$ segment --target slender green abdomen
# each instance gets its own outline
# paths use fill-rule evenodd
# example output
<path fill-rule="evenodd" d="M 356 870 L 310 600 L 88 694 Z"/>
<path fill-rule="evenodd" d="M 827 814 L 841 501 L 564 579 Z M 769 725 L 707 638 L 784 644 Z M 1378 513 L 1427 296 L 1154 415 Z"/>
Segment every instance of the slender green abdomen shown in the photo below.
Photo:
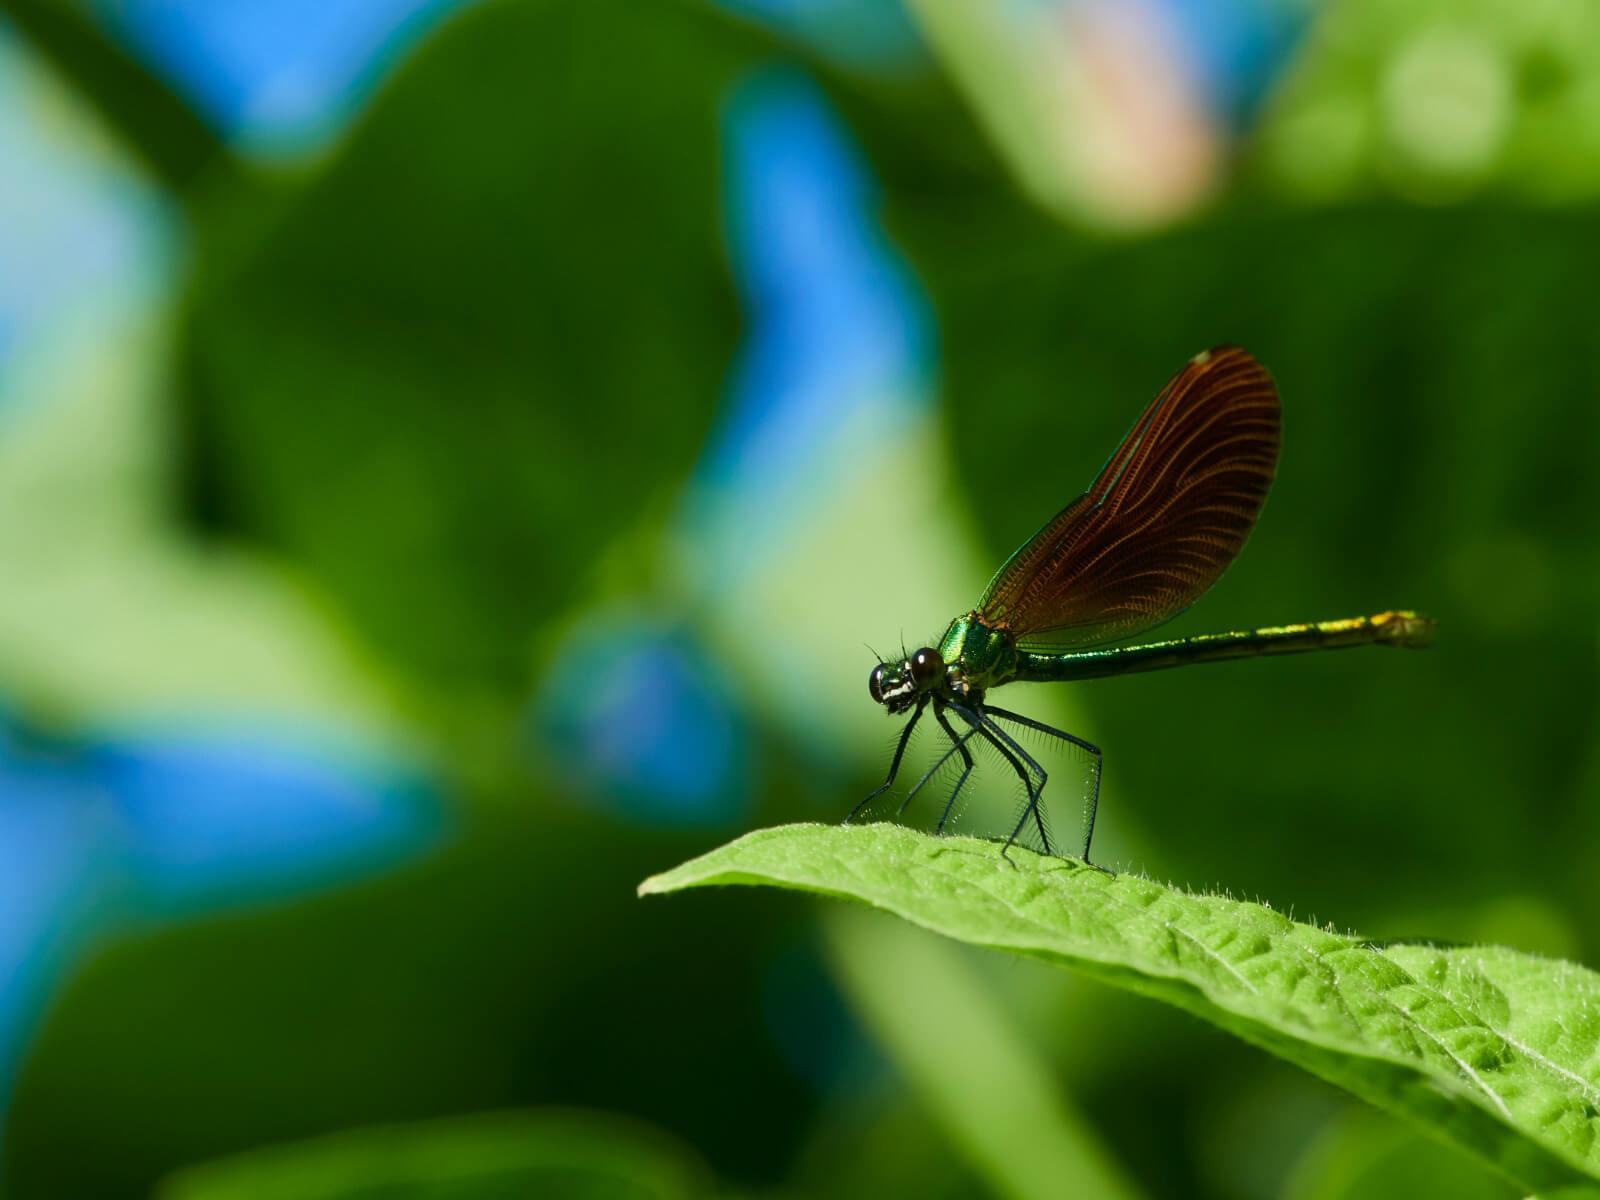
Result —
<path fill-rule="evenodd" d="M 1433 626 L 1432 619 L 1412 611 L 1395 611 L 1363 617 L 1200 636 L 1116 649 L 1059 654 L 1020 651 L 1013 680 L 1037 682 L 1075 680 L 1170 668 L 1188 664 L 1267 655 L 1299 653 L 1374 644 L 1415 648 L 1426 644 Z"/>

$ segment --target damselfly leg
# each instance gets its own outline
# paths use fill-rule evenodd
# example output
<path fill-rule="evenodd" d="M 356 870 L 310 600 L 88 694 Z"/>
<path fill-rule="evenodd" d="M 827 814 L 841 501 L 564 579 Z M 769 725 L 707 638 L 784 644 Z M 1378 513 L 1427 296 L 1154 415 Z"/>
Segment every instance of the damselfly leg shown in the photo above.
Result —
<path fill-rule="evenodd" d="M 1024 786 L 1027 798 L 1022 815 L 1005 844 L 1003 855 L 1008 856 L 1009 847 L 1014 844 L 1031 815 L 1041 839 L 1043 852 L 1048 855 L 1053 853 L 1048 832 L 1038 802 L 1048 778 L 1047 773 L 1015 740 L 986 715 L 983 708 L 975 706 L 971 709 L 951 702 L 949 706 L 1001 754 L 1017 773 Z"/>
<path fill-rule="evenodd" d="M 1086 805 L 1086 828 L 1082 857 L 1085 862 L 1089 862 L 1089 855 L 1097 812 L 1103 761 L 1102 752 L 1098 747 L 1067 732 L 1013 712 L 989 704 L 984 711 L 992 717 L 997 717 L 1061 740 L 1080 749 L 1091 756 L 1092 768 L 1090 793 Z"/>
<path fill-rule="evenodd" d="M 866 808 L 868 804 L 889 789 L 893 784 L 912 733 L 928 702 L 927 698 L 923 698 L 917 705 L 899 738 L 884 782 L 855 806 L 845 818 L 845 824 L 849 823 Z"/>
<path fill-rule="evenodd" d="M 943 713 L 944 703 L 936 699 L 935 704 L 935 716 L 941 727 L 953 743 L 953 749 L 960 751 L 964 765 L 963 772 L 949 796 L 935 829 L 936 834 L 942 834 L 959 795 L 974 767 L 974 759 L 965 744 L 976 732 L 970 731 L 959 738 Z"/>

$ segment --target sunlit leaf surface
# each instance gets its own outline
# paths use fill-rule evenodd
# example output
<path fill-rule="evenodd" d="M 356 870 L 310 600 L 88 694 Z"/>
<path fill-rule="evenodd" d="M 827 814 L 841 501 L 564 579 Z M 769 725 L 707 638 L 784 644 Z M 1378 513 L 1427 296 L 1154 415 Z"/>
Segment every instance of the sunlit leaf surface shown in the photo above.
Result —
<path fill-rule="evenodd" d="M 766 884 L 856 899 L 953 938 L 1071 965 L 1109 983 L 1167 1001 L 1310 1070 L 1373 1103 L 1416 1120 L 1480 1155 L 1530 1190 L 1600 1178 L 1600 977 L 1579 965 L 1492 947 L 1375 946 L 1356 936 L 1298 923 L 1264 905 L 1178 891 L 1140 876 L 1107 874 L 1074 861 L 1012 850 L 1015 866 L 1001 859 L 999 845 L 968 839 L 936 839 L 901 827 L 790 825 L 753 833 L 641 884 L 640 894 L 666 893 L 706 884 Z"/>

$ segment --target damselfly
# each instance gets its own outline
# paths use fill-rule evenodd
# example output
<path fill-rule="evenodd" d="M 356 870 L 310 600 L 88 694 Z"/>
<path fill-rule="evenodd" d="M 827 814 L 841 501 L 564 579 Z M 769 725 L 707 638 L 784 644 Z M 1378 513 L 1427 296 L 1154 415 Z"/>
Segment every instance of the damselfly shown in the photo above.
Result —
<path fill-rule="evenodd" d="M 1112 646 L 1157 626 L 1184 610 L 1218 579 L 1252 529 L 1274 475 L 1280 440 L 1280 404 L 1271 378 L 1259 363 L 1239 347 L 1223 346 L 1199 354 L 1174 376 L 1144 412 L 1087 492 L 1075 499 L 1015 552 L 992 579 L 975 608 L 953 620 L 938 644 L 877 665 L 870 674 L 870 695 L 891 714 L 910 713 L 882 785 L 852 810 L 848 821 L 893 785 L 914 728 L 929 709 L 951 745 L 910 791 L 898 811 L 956 754 L 963 767 L 936 826 L 941 833 L 975 765 L 969 742 L 977 737 L 990 744 L 1021 780 L 1027 798 L 1002 852 L 1006 853 L 1032 819 L 1046 853 L 1054 852 L 1039 805 L 1048 774 L 1002 723 L 1030 730 L 1078 748 L 1091 762 L 1083 859 L 1088 860 L 1098 802 L 1102 758 L 1099 748 L 1071 734 L 987 702 L 990 691 L 1008 683 L 1078 680 L 1250 656 L 1293 653 L 1373 644 L 1414 648 L 1426 643 L 1433 621 L 1411 611 L 1199 636 L 1126 647 Z M 948 714 L 966 727 L 959 735 Z"/>

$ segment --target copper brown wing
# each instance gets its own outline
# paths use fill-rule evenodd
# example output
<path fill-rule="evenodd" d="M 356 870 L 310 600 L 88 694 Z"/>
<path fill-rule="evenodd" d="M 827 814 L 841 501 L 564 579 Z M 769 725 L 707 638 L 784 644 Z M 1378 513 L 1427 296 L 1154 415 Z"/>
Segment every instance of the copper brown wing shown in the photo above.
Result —
<path fill-rule="evenodd" d="M 1255 522 L 1274 474 L 1280 441 L 1280 410 L 1276 389 L 1265 369 L 1241 348 L 1224 346 L 1201 353 L 1176 374 L 1148 407 L 1089 489 L 1054 517 L 1001 567 L 979 603 L 978 614 L 988 625 L 1009 629 L 1019 642 L 1083 646 L 1128 638 L 1170 619 L 1206 591 L 1234 558 Z"/>

